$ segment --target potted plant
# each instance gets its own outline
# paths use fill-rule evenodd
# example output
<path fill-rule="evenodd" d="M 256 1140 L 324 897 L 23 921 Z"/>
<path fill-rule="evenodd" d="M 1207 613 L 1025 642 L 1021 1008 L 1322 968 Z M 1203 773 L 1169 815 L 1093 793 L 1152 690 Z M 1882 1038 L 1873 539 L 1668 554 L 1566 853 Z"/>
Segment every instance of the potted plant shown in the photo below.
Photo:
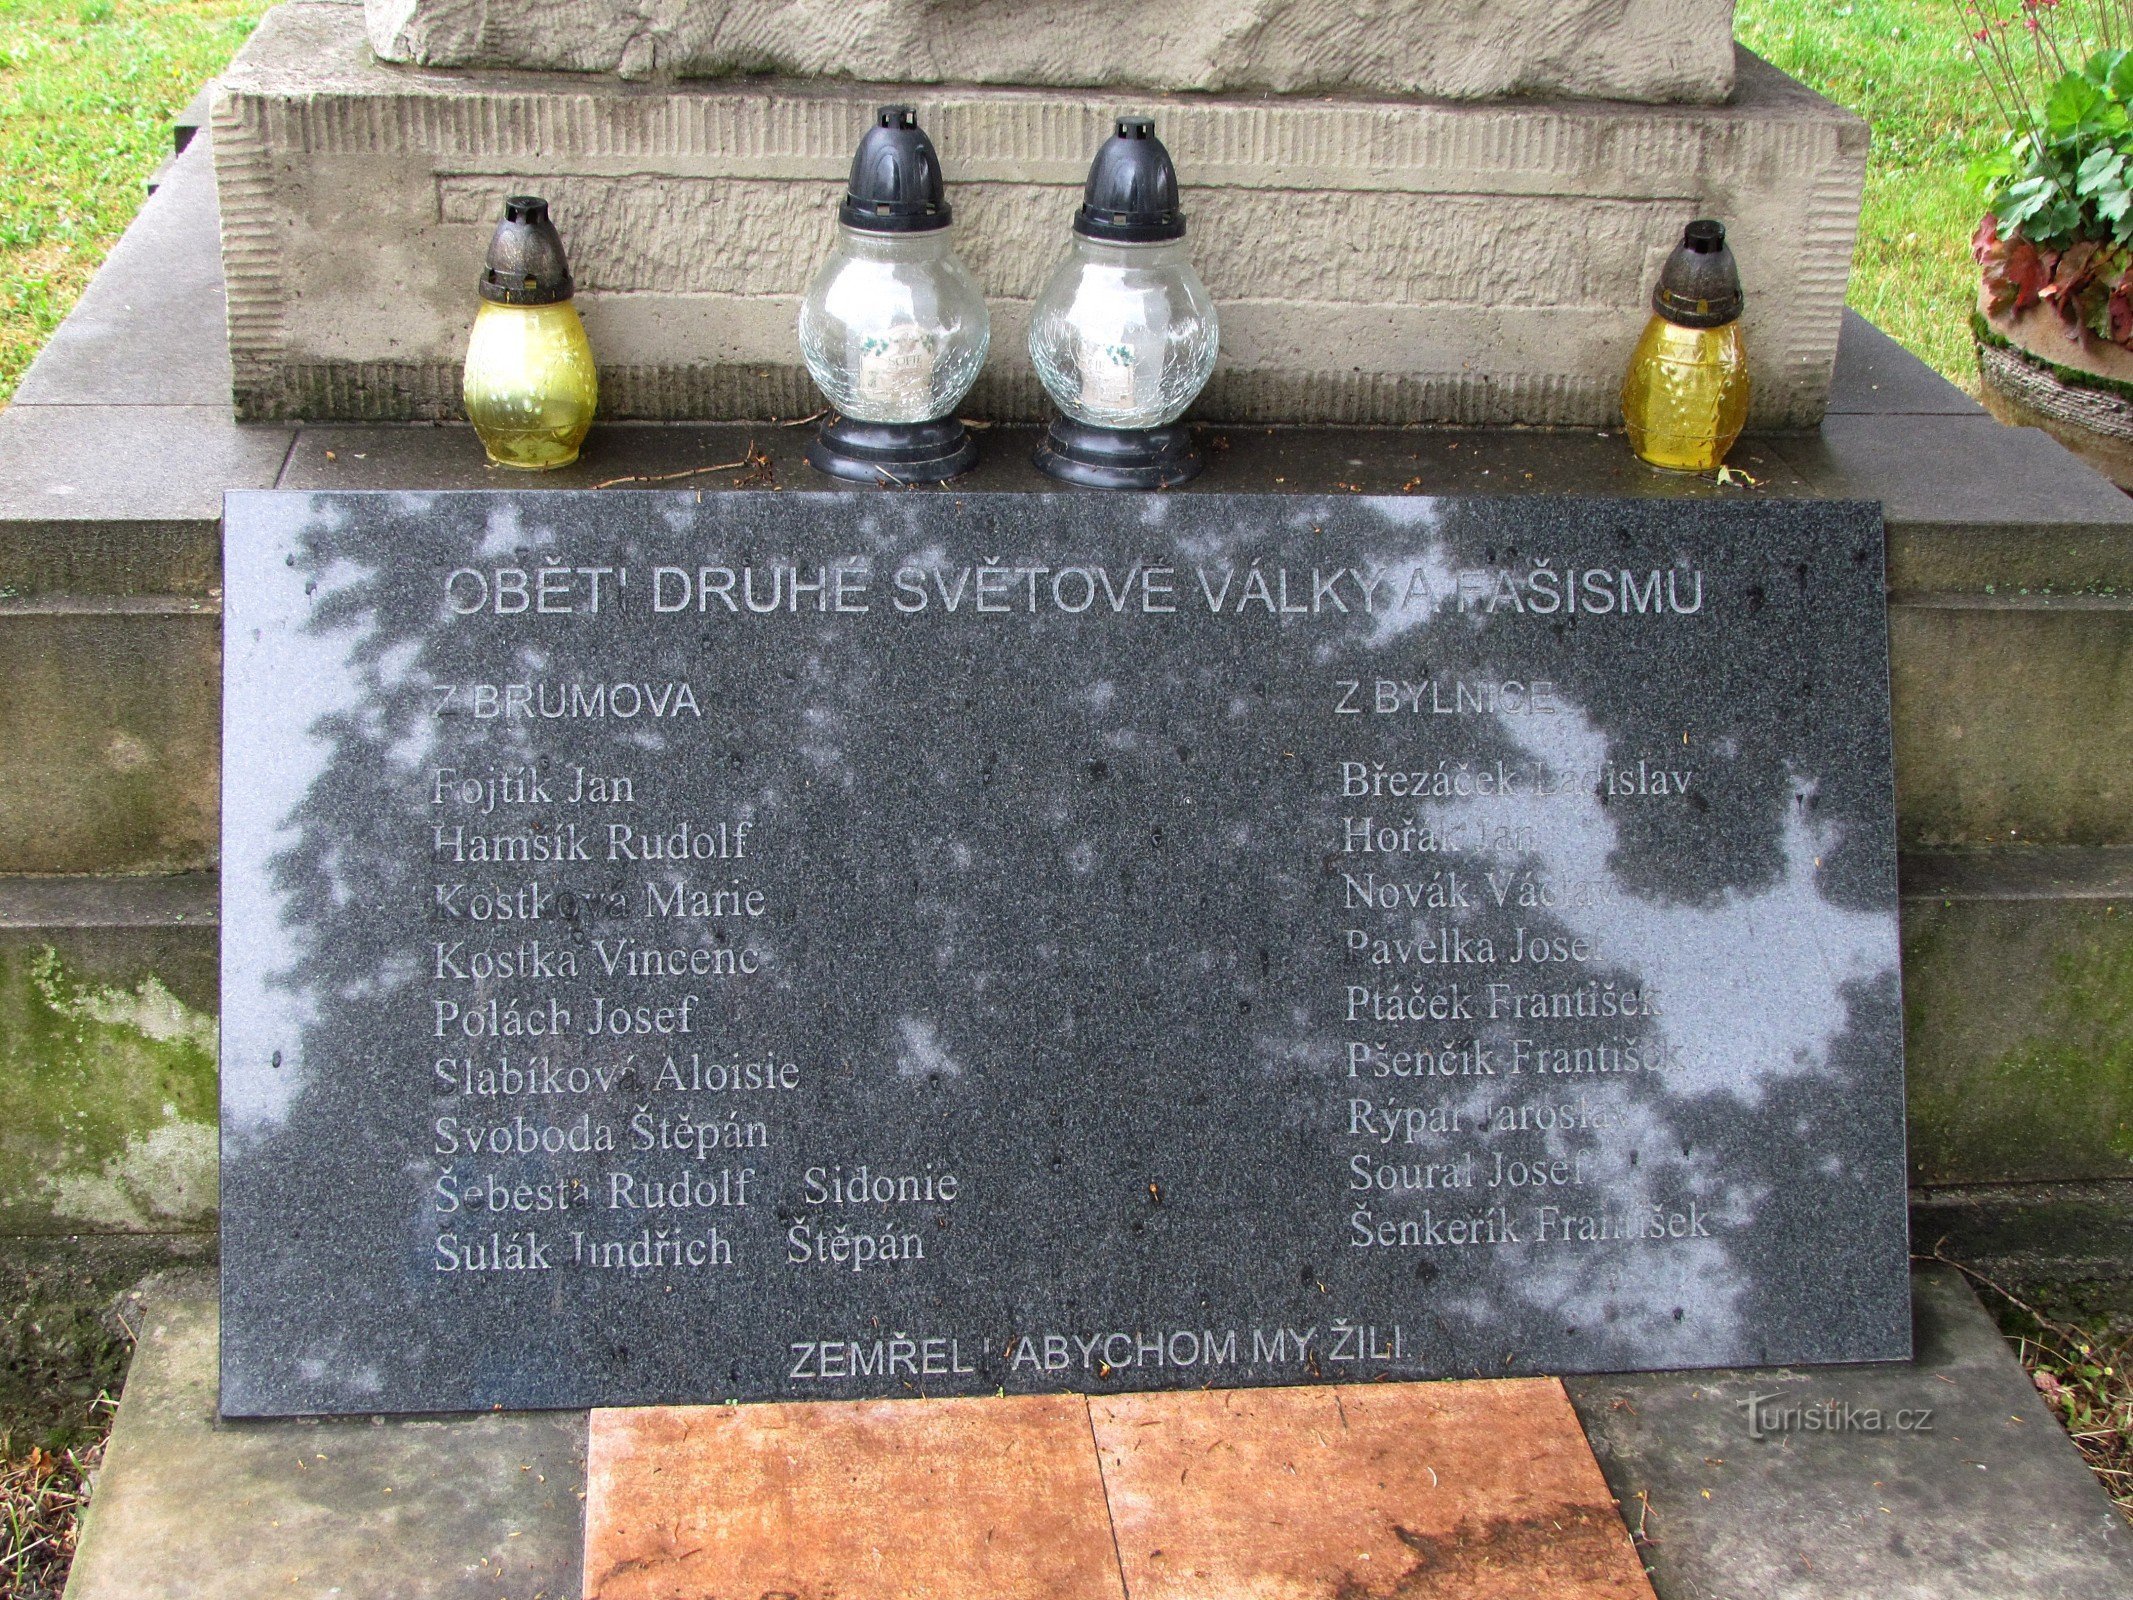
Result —
<path fill-rule="evenodd" d="M 1973 324 L 1983 399 L 2000 421 L 2043 428 L 2091 461 L 2122 487 L 2133 489 L 2133 0 L 2098 0 L 2083 14 L 2057 0 L 2023 0 L 2014 16 L 1993 17 L 1979 0 L 1963 0 L 1971 48 L 2008 134 L 1982 170 L 1987 209 L 1972 241 L 1982 280 Z M 2082 41 L 2102 43 L 2082 60 Z"/>

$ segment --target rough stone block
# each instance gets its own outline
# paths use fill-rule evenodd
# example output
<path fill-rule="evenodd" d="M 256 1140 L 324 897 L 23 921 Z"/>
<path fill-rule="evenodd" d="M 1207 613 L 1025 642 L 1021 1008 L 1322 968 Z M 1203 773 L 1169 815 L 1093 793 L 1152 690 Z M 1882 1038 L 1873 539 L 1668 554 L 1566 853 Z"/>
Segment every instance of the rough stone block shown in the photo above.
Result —
<path fill-rule="evenodd" d="M 217 1201 L 217 939 L 213 881 L 198 875 L 159 880 L 0 879 L 0 1234 L 37 1235 L 212 1229 Z"/>
<path fill-rule="evenodd" d="M 1029 304 L 1065 241 L 1091 154 L 1120 110 L 1151 109 L 1184 177 L 1196 259 L 1223 312 L 1223 357 L 1197 414 L 1219 420 L 1607 424 L 1659 263 L 1691 216 L 1724 216 L 1750 288 L 1747 324 L 1761 425 L 1806 425 L 1822 415 L 1836 347 L 1867 143 L 1862 123 L 1746 54 L 1733 100 L 1710 108 L 1541 99 L 1485 102 L 1133 95 L 1065 89 L 932 88 L 915 95 L 953 182 L 961 249 L 994 301 L 993 355 L 969 408 L 993 419 L 1040 417 L 1044 404 L 1024 347 Z M 271 13 L 225 76 L 213 116 L 239 415 L 390 419 L 455 415 L 458 377 L 484 243 L 506 193 L 548 195 L 568 244 L 611 418 L 797 416 L 819 407 L 793 333 L 798 299 L 833 237 L 833 203 L 881 89 L 818 80 L 731 80 L 646 88 L 603 77 L 393 69 L 373 59 L 351 6 L 292 2 Z"/>
<path fill-rule="evenodd" d="M 215 601 L 158 598 L 79 601 L 64 598 L 0 603 L 0 751 L 0 873 L 183 872 L 212 864 L 219 793 L 220 613 Z"/>
<path fill-rule="evenodd" d="M 625 78 L 710 77 L 769 72 L 881 82 L 1108 86 L 1165 91 L 1367 92 L 1476 98 L 1519 93 L 1561 93 L 1640 101 L 1717 101 L 1732 85 L 1732 0 L 1511 0 L 1485 7 L 1454 0 L 1406 0 L 1361 11 L 1338 0 L 702 0 L 648 6 L 640 0 L 596 0 L 560 8 L 545 0 L 365 0 L 367 34 L 382 59 L 423 65 L 509 67 L 616 73 Z"/>
<path fill-rule="evenodd" d="M 1909 848 L 1997 845 L 2115 846 L 2133 844 L 2133 743 L 2104 733 L 2133 725 L 2133 601 L 2123 597 L 1980 595 L 1903 596 L 1889 610 L 1900 839 Z"/>
<path fill-rule="evenodd" d="M 2133 888 L 2133 850 L 2017 850 L 1970 856 L 1910 856 L 1904 860 L 1904 957 L 1909 1155 L 1914 1184 L 1923 1186 L 2133 1180 Z"/>

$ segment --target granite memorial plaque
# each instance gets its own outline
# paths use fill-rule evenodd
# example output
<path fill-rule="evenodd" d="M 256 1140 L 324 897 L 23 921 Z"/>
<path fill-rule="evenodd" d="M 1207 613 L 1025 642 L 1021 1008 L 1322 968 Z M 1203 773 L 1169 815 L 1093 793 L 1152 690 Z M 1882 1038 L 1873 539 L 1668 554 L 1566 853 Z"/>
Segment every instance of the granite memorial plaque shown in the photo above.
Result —
<path fill-rule="evenodd" d="M 1882 548 L 1878 511 L 1861 504 L 1222 496 L 499 492 L 233 495 L 228 502 L 223 900 L 223 1411 L 247 1415 L 1250 1384 L 1898 1358 L 1908 1351 L 1900 1000 Z"/>

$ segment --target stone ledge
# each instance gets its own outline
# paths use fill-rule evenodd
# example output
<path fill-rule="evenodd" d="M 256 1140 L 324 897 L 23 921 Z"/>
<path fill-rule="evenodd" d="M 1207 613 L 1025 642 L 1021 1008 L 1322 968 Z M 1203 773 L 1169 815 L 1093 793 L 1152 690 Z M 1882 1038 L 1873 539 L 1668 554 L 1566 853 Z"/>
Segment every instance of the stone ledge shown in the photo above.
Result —
<path fill-rule="evenodd" d="M 1635 1529 L 1658 1600 L 1752 1597 L 1759 1600 L 1982 1600 L 2049 1595 L 2058 1600 L 2118 1600 L 2133 1589 L 2133 1538 L 1971 1291 L 1953 1271 L 1936 1267 L 1914 1270 L 1915 1358 L 1891 1365 L 1577 1378 L 1565 1382 L 1617 1500 Z M 1829 1418 L 1848 1412 L 1855 1425 L 1807 1431 L 1795 1420 L 1750 1432 L 1746 1405 L 1753 1396 L 1766 1408 L 1818 1408 Z M 1898 1429 L 1895 1413 L 1931 1411 L 1925 1428 Z M 1869 1410 L 1882 1419 L 1877 1430 L 1856 1421 Z"/>
<path fill-rule="evenodd" d="M 1618 385 L 1659 264 L 1690 216 L 1724 215 L 1750 284 L 1748 331 L 1760 426 L 1809 424 L 1821 415 L 1831 375 L 1862 180 L 1867 130 L 1853 117 L 1743 53 L 1733 100 L 1707 108 L 1543 99 L 1468 103 L 1338 97 L 1145 96 L 1185 177 L 1198 263 L 1224 313 L 1224 356 L 1197 414 L 1221 421 L 1605 424 L 1614 420 Z M 886 87 L 787 80 L 686 83 L 653 91 L 609 79 L 507 72 L 391 70 L 371 59 L 351 7 L 300 0 L 274 10 L 225 75 L 214 114 L 235 390 L 240 416 L 402 419 L 452 415 L 477 266 L 502 195 L 531 187 L 553 200 L 578 278 L 610 418 L 797 416 L 817 407 L 792 334 L 798 299 L 832 236 L 832 205 L 859 133 Z M 956 185 L 960 247 L 996 302 L 994 356 L 969 405 L 977 416 L 1034 420 L 1043 406 L 1021 342 L 1030 296 L 1060 249 L 1089 157 L 1121 106 L 1115 94 L 953 86 L 914 96 Z"/>
<path fill-rule="evenodd" d="M 207 597 L 219 581 L 220 496 L 231 487 L 271 487 L 295 436 L 287 427 L 248 428 L 234 425 L 226 402 L 218 405 L 12 404 L 0 413 L 0 591 L 14 595 L 73 594 L 168 594 Z M 128 360 L 152 361 L 152 352 L 134 349 Z"/>
<path fill-rule="evenodd" d="M 578 1593 L 585 1421 L 581 1413 L 512 1414 L 451 1419 L 217 1424 L 217 1318 L 213 1281 L 196 1278 L 151 1301 L 68 1590 L 70 1600 L 262 1600 L 270 1596 L 390 1596 L 397 1600 L 563 1600 Z"/>
<path fill-rule="evenodd" d="M 98 269 L 86 290 L 25 372 L 10 407 L 64 404 L 130 406 L 226 406 L 231 375 L 223 318 L 225 310 L 213 165 L 207 141 L 195 139 L 170 162 L 167 173 Z"/>
<path fill-rule="evenodd" d="M 0 876 L 0 931 L 97 929 L 216 928 L 219 924 L 218 877 L 213 872 L 193 872 L 163 876 Z"/>
<path fill-rule="evenodd" d="M 2055 592 L 2133 593 L 2133 500 L 2038 430 L 2007 428 L 1984 414 L 1831 414 L 1817 431 L 1774 438 L 1774 447 L 1792 469 L 1817 485 L 1818 493 L 1883 500 L 1889 530 L 1888 583 L 1896 594 Z"/>
<path fill-rule="evenodd" d="M 2028 1296 L 2039 1296 L 2079 1312 L 2133 1313 L 2133 1276 L 2126 1268 L 2133 1259 L 2133 1182 L 2008 1184 L 1936 1187 L 1913 1192 L 1911 1205 L 1913 1245 L 1921 1251 L 1943 1253 Z"/>

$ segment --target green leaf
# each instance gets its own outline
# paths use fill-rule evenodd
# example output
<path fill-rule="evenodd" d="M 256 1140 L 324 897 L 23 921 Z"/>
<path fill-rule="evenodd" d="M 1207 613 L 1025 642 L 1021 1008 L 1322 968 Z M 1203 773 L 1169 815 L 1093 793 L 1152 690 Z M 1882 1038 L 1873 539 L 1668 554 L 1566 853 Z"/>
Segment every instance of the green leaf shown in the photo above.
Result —
<path fill-rule="evenodd" d="M 2103 91 L 2077 73 L 2069 72 L 2058 79 L 2046 99 L 2044 108 L 2046 128 L 2053 136 L 2062 137 L 2078 134 L 2107 102 Z"/>
<path fill-rule="evenodd" d="M 2056 186 L 2047 178 L 2033 177 L 2010 185 L 2004 192 L 1997 214 L 2002 229 L 2018 227 L 2039 215 L 2057 194 Z"/>
<path fill-rule="evenodd" d="M 2082 162 L 2076 174 L 2074 186 L 2075 193 L 2083 199 L 2099 201 L 2114 191 L 2124 191 L 2126 160 L 2118 151 L 2107 145 L 2098 147 Z"/>

